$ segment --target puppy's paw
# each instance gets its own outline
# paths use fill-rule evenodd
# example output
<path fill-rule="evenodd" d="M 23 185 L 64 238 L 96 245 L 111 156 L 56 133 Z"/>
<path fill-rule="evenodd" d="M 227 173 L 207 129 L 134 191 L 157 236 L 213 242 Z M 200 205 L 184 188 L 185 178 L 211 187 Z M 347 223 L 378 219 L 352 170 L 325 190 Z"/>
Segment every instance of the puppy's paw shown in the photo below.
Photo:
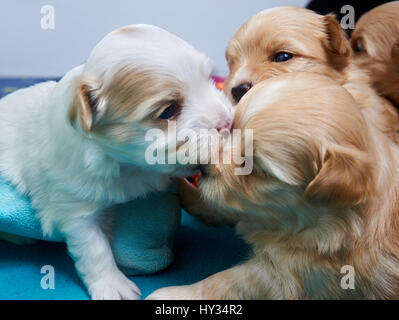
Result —
<path fill-rule="evenodd" d="M 89 285 L 88 290 L 92 299 L 95 300 L 137 300 L 141 297 L 141 292 L 134 282 L 130 281 L 127 277 L 120 272 L 116 272 L 105 276 Z"/>
<path fill-rule="evenodd" d="M 146 300 L 200 300 L 204 299 L 199 288 L 195 285 L 189 285 L 187 286 L 183 286 L 167 287 L 159 289 L 154 292 L 147 297 Z"/>

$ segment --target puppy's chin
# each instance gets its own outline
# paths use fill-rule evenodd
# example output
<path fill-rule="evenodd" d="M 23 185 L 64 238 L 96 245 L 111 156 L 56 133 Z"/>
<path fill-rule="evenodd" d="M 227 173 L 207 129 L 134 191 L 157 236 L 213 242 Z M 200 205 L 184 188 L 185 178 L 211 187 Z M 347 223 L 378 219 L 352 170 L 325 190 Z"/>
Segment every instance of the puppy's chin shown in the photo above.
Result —
<path fill-rule="evenodd" d="M 222 203 L 225 204 L 224 197 L 225 199 L 224 193 L 225 187 L 223 180 L 218 178 L 214 176 L 210 176 L 209 173 L 202 173 L 204 168 L 202 168 L 201 172 L 201 176 L 198 182 L 198 186 L 202 196 L 206 202 L 214 206 Z"/>
<path fill-rule="evenodd" d="M 229 200 L 233 193 L 239 192 L 232 183 L 229 178 L 229 174 L 221 172 L 220 168 L 225 165 L 213 164 L 212 164 L 198 166 L 201 172 L 201 176 L 199 177 L 198 186 L 203 198 L 214 206 L 228 206 Z"/>

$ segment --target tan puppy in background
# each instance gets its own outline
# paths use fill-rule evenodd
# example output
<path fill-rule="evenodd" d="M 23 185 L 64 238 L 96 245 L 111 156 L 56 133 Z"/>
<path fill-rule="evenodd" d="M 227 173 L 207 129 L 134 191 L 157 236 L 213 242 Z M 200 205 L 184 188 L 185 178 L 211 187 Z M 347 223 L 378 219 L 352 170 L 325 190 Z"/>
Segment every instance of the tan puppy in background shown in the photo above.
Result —
<path fill-rule="evenodd" d="M 235 169 L 240 166 L 233 164 L 212 165 L 205 168 L 207 175 L 200 180 L 200 191 L 207 203 L 221 212 L 239 219 L 237 229 L 252 246 L 253 254 L 249 261 L 189 286 L 163 288 L 152 294 L 148 299 L 378 299 L 391 299 L 399 296 L 399 198 L 399 166 L 396 160 L 399 155 L 398 147 L 370 123 L 369 114 L 362 113 L 352 96 L 336 82 L 326 77 L 312 73 L 292 73 L 278 76 L 256 85 L 238 104 L 233 129 L 253 129 L 254 170 L 249 176 L 235 175 Z M 354 269 L 354 287 L 350 290 L 341 284 L 345 268 Z M 241 153 L 241 149 L 233 144 L 233 151 Z"/>
<path fill-rule="evenodd" d="M 355 52 L 355 59 L 359 66 L 370 72 L 373 85 L 377 91 L 399 106 L 399 2 L 391 2 L 378 7 L 365 14 L 358 22 L 351 38 L 351 44 Z"/>
<path fill-rule="evenodd" d="M 306 9 L 297 7 L 279 7 L 263 11 L 252 18 L 243 25 L 230 42 L 226 51 L 226 58 L 229 65 L 230 73 L 226 81 L 226 92 L 233 101 L 237 102 L 253 86 L 261 81 L 283 73 L 299 71 L 305 71 L 323 74 L 340 82 L 354 97 L 363 111 L 371 114 L 371 119 L 380 130 L 399 143 L 399 121 L 398 114 L 394 106 L 385 99 L 379 96 L 371 86 L 371 78 L 368 73 L 357 66 L 352 59 L 352 50 L 349 42 L 335 17 L 331 15 L 323 16 Z"/>

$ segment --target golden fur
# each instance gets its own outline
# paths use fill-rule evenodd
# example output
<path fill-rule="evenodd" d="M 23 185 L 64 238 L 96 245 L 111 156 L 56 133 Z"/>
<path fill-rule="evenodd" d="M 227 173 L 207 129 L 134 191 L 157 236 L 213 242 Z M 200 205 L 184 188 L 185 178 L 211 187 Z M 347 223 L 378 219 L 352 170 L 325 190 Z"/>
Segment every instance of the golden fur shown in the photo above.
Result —
<path fill-rule="evenodd" d="M 336 82 L 326 77 L 312 73 L 290 73 L 275 77 L 260 83 L 248 92 L 238 104 L 233 129 L 254 129 L 254 171 L 248 176 L 235 175 L 235 164 L 221 164 L 208 166 L 208 175 L 200 181 L 200 189 L 204 202 L 226 215 L 239 220 L 237 230 L 253 248 L 253 254 L 247 262 L 212 276 L 193 285 L 160 289 L 151 295 L 151 299 L 390 299 L 398 297 L 399 289 L 399 166 L 396 161 L 399 155 L 399 149 L 392 141 L 372 125 L 368 114 L 362 113 L 352 96 Z M 341 288 L 341 267 L 351 265 L 355 272 L 355 289 Z M 278 83 L 280 91 L 274 90 Z"/>
<path fill-rule="evenodd" d="M 377 94 L 371 85 L 371 79 L 368 73 L 357 65 L 353 60 L 353 54 L 350 44 L 336 19 L 332 15 L 323 16 L 306 9 L 297 7 L 279 7 L 263 11 L 252 18 L 241 27 L 230 42 L 226 51 L 226 58 L 229 64 L 230 72 L 225 84 L 226 92 L 231 98 L 231 88 L 244 83 L 250 83 L 254 85 L 261 81 L 283 73 L 300 71 L 313 72 L 326 75 L 340 82 L 355 98 L 359 105 L 365 112 L 373 114 L 372 120 L 379 129 L 391 137 L 394 141 L 399 142 L 399 120 L 397 111 L 391 103 Z M 289 61 L 278 63 L 272 60 L 278 52 L 287 52 L 293 54 L 293 58 Z"/>
<path fill-rule="evenodd" d="M 390 2 L 374 9 L 362 16 L 358 22 L 351 38 L 351 44 L 355 52 L 355 60 L 359 66 L 370 72 L 373 85 L 380 93 L 388 98 L 398 106 L 399 104 L 399 2 Z"/>

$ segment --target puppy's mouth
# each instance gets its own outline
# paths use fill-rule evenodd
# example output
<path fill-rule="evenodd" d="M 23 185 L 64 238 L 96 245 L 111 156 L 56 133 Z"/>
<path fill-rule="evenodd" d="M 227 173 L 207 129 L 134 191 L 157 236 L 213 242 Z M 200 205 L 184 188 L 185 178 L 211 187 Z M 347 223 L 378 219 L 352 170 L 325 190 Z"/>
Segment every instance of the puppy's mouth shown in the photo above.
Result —
<path fill-rule="evenodd" d="M 196 168 L 198 171 L 195 175 L 188 177 L 186 177 L 186 180 L 193 185 L 197 187 L 198 187 L 199 183 L 199 180 L 207 177 L 208 175 L 208 173 L 206 167 L 202 165 L 201 165 Z"/>
<path fill-rule="evenodd" d="M 209 174 L 208 166 L 203 165 L 199 165 L 197 168 L 199 171 L 202 178 L 206 178 Z"/>

